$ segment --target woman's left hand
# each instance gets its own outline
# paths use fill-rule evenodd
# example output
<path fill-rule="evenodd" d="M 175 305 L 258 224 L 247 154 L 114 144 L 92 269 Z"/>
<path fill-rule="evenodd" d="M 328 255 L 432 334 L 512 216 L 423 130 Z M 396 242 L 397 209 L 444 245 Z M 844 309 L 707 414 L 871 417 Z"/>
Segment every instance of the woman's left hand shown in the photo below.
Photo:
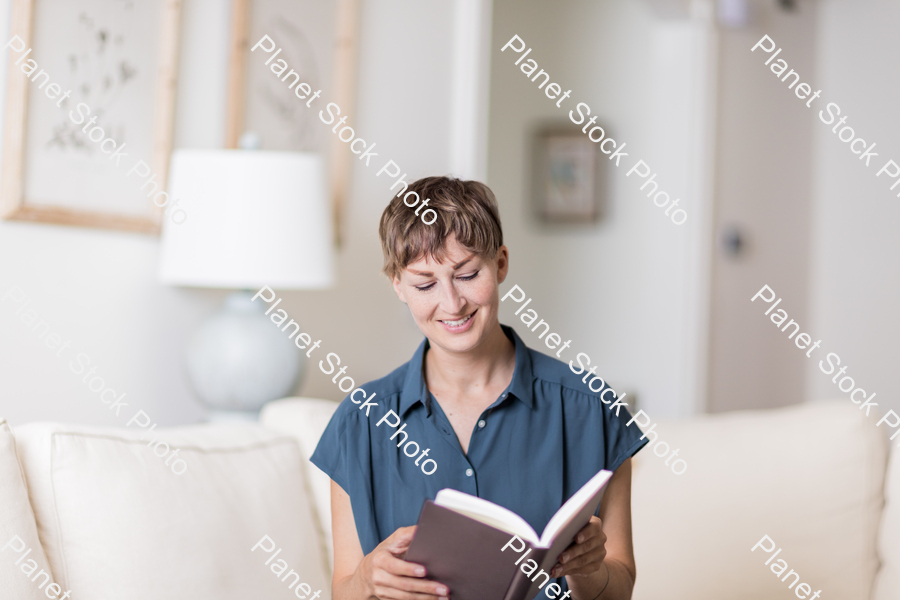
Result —
<path fill-rule="evenodd" d="M 600 569 L 607 554 L 605 546 L 607 537 L 602 530 L 602 522 L 600 518 L 592 516 L 590 522 L 578 532 L 572 544 L 563 551 L 551 573 L 552 578 L 570 575 L 577 576 L 587 576 L 591 575 Z"/>

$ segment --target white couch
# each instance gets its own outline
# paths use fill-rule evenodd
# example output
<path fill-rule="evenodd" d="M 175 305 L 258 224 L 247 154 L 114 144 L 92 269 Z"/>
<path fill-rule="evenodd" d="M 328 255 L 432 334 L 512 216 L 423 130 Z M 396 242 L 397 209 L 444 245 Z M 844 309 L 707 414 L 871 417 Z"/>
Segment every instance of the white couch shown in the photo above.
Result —
<path fill-rule="evenodd" d="M 268 600 L 309 597 L 330 598 L 331 533 L 327 478 L 307 461 L 336 405 L 328 401 L 294 398 L 268 404 L 261 417 L 263 426 L 216 425 L 158 430 L 141 440 L 141 431 L 34 423 L 11 429 L 0 421 L 0 599 L 26 600 L 59 596 L 71 589 L 71 600 L 138 598 L 149 600 Z M 777 544 L 782 559 L 825 600 L 898 600 L 900 591 L 900 461 L 887 468 L 887 445 L 879 430 L 850 403 L 833 402 L 776 410 L 709 416 L 678 422 L 659 422 L 656 429 L 689 465 L 684 475 L 674 475 L 648 447 L 635 458 L 633 493 L 634 535 L 638 574 L 634 600 L 755 600 L 796 597 L 764 563 L 772 555 L 750 550 L 765 534 Z M 173 474 L 162 445 L 147 446 L 155 438 L 179 450 L 189 469 L 182 475 Z M 29 576 L 21 569 L 33 559 L 36 566 Z"/>

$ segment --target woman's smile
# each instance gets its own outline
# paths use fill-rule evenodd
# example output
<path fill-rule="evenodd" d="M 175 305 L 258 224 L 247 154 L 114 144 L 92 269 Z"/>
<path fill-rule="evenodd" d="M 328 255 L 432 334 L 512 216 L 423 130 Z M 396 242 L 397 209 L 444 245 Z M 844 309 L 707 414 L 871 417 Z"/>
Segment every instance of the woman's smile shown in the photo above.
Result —
<path fill-rule="evenodd" d="M 455 320 L 450 320 L 444 319 L 439 321 L 443 326 L 446 331 L 453 333 L 461 333 L 467 331 L 472 325 L 474 321 L 473 318 L 477 311 L 477 309 L 470 314 L 462 318 Z"/>

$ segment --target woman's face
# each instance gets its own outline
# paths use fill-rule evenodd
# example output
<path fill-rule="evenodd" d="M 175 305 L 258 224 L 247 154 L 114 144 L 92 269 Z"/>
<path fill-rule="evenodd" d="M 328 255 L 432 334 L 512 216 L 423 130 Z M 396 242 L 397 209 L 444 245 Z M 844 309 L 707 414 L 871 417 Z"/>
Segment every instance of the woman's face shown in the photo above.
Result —
<path fill-rule="evenodd" d="M 483 258 L 463 247 L 452 234 L 445 243 L 446 254 L 442 263 L 436 262 L 433 257 L 424 257 L 409 264 L 393 282 L 394 288 L 401 300 L 408 305 L 418 327 L 431 343 L 453 353 L 465 353 L 479 346 L 489 335 L 498 322 L 499 286 L 505 279 L 508 269 L 508 250 L 503 245 L 492 260 Z"/>

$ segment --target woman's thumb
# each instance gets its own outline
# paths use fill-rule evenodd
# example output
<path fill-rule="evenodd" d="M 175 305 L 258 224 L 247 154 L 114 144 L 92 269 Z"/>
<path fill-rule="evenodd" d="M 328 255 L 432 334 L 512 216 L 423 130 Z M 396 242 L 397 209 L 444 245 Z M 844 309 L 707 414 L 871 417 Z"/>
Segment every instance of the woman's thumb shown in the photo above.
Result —
<path fill-rule="evenodd" d="M 399 528 L 390 536 L 390 541 L 389 548 L 393 551 L 404 551 L 407 549 L 415 534 L 416 526 L 410 526 Z"/>

